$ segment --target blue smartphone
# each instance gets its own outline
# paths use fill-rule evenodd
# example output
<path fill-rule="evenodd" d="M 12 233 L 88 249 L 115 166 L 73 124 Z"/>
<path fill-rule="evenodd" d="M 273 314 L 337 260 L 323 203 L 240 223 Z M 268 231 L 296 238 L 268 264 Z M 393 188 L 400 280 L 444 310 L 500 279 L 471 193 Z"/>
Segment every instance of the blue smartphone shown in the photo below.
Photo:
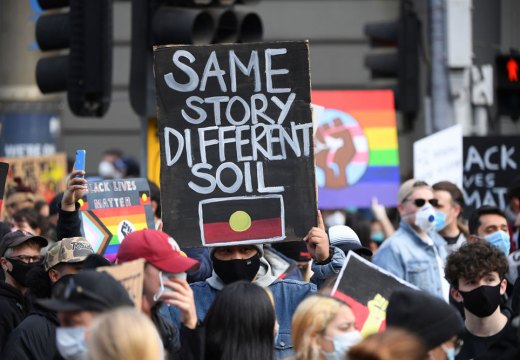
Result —
<path fill-rule="evenodd" d="M 85 164 L 86 150 L 81 149 L 77 149 L 79 150 L 76 150 L 75 167 L 75 170 L 81 170 L 85 171 Z M 76 177 L 83 177 L 83 175 L 76 175 Z"/>

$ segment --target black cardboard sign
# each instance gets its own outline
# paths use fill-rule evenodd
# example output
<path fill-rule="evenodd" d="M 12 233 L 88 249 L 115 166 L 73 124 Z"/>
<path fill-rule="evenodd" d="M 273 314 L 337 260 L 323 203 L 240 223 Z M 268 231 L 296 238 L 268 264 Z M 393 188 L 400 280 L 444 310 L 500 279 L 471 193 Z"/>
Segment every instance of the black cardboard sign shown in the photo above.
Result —
<path fill-rule="evenodd" d="M 310 83 L 308 43 L 304 41 L 200 46 L 162 46 L 154 49 L 154 59 L 161 154 L 161 196 L 164 230 L 186 247 L 244 243 L 257 243 L 301 239 L 316 222 L 317 214 L 314 166 L 312 120 L 310 105 Z"/>

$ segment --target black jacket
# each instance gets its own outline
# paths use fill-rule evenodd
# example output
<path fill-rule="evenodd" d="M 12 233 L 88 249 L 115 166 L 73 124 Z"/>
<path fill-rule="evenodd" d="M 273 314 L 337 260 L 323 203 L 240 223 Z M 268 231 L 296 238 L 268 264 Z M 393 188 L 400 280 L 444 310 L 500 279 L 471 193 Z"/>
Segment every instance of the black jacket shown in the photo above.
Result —
<path fill-rule="evenodd" d="M 76 204 L 76 211 L 65 211 L 61 209 L 61 205 L 59 205 L 58 221 L 56 228 L 56 235 L 58 240 L 62 240 L 63 238 L 78 237 L 82 236 L 81 231 L 81 220 L 79 212 L 79 204 Z"/>
<path fill-rule="evenodd" d="M 55 312 L 35 306 L 35 310 L 30 313 L 18 326 L 11 334 L 8 339 L 0 358 L 4 360 L 50 360 L 60 358 L 56 345 L 56 328 L 59 324 L 57 317 Z"/>
<path fill-rule="evenodd" d="M 4 282 L 0 282 L 0 354 L 4 347 L 10 334 L 19 323 L 26 317 L 28 310 L 27 300 L 19 290 Z"/>

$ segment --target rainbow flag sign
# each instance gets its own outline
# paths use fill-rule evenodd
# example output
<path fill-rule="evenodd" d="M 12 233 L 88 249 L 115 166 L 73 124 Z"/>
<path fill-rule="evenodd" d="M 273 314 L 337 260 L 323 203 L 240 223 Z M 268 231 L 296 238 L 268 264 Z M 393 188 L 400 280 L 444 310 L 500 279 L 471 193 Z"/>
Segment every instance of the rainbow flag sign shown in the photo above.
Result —
<path fill-rule="evenodd" d="M 372 198 L 377 197 L 380 204 L 387 206 L 395 206 L 400 183 L 398 146 L 393 94 L 390 90 L 352 91 L 312 91 L 312 102 L 325 108 L 320 117 L 315 130 L 315 144 L 316 176 L 318 188 L 318 204 L 320 209 L 333 209 L 349 207 L 370 207 Z"/>
<path fill-rule="evenodd" d="M 82 229 L 83 236 L 90 242 L 95 252 L 104 255 L 107 259 L 114 261 L 120 244 L 126 235 L 134 231 L 149 228 L 154 228 L 154 216 L 151 204 L 149 187 L 146 179 L 130 179 L 108 180 L 88 182 L 88 192 L 84 198 L 80 200 L 81 207 Z"/>

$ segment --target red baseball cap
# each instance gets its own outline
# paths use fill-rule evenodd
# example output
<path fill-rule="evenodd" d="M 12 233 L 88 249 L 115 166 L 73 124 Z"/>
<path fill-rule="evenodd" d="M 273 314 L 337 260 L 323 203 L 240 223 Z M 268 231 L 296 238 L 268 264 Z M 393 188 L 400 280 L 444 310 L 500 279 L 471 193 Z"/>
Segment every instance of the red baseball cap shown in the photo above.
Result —
<path fill-rule="evenodd" d="M 200 265 L 198 261 L 188 257 L 183 253 L 175 240 L 167 234 L 157 230 L 147 229 L 132 232 L 125 237 L 119 247 L 116 259 L 118 263 L 122 263 L 142 258 L 164 272 L 173 273 L 185 272 L 198 269 Z"/>

